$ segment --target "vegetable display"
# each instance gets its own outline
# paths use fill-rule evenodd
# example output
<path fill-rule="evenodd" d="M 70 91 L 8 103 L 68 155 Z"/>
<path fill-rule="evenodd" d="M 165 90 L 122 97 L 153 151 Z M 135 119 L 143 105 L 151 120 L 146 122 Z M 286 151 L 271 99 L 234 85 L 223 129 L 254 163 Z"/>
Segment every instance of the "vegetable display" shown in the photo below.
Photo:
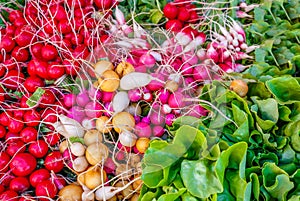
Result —
<path fill-rule="evenodd" d="M 119 200 L 141 201 L 218 200 L 268 200 L 293 201 L 300 199 L 300 101 L 300 59 L 299 28 L 300 4 L 295 1 L 248 0 L 244 1 L 130 0 L 34 0 L 16 1 L 0 0 L 0 200 L 26 201 L 31 200 L 43 201 L 52 200 L 70 201 Z"/>

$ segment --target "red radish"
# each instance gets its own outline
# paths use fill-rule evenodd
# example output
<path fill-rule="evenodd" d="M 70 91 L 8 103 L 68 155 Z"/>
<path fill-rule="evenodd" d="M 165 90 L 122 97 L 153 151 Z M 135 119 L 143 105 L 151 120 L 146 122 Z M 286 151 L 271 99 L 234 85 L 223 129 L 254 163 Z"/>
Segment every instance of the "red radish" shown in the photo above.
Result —
<path fill-rule="evenodd" d="M 190 18 L 190 13 L 188 9 L 184 7 L 180 7 L 178 10 L 178 14 L 177 19 L 178 19 L 183 22 L 185 22 L 189 20 Z"/>
<path fill-rule="evenodd" d="M 58 151 L 54 151 L 52 152 L 46 156 L 45 161 L 45 166 L 47 169 L 56 173 L 59 172 L 63 169 L 64 165 L 62 156 L 60 152 Z"/>
<path fill-rule="evenodd" d="M 128 91 L 128 96 L 131 102 L 137 102 L 141 100 L 142 98 L 142 94 L 140 89 L 132 89 Z"/>
<path fill-rule="evenodd" d="M 47 74 L 48 63 L 43 61 L 37 61 L 35 66 L 35 70 L 33 70 L 31 71 L 33 75 L 35 74 L 42 78 L 47 79 L 48 79 L 48 72 Z"/>
<path fill-rule="evenodd" d="M 72 30 L 72 28 L 70 24 L 68 23 L 70 23 L 67 19 L 63 19 L 61 20 L 60 20 L 57 26 L 58 31 L 62 34 L 66 34 L 71 32 Z"/>
<path fill-rule="evenodd" d="M 176 19 L 172 19 L 174 20 L 170 20 L 166 23 L 165 27 L 167 30 L 171 30 L 172 31 L 177 32 L 181 30 L 183 26 L 182 22 Z"/>
<path fill-rule="evenodd" d="M 35 191 L 36 196 L 40 196 L 39 200 L 44 201 L 48 201 L 49 199 L 48 198 L 53 198 L 55 197 L 58 191 L 56 185 L 50 180 L 45 180 L 37 184 Z M 42 198 L 43 197 L 49 197 L 47 198 Z"/>
<path fill-rule="evenodd" d="M 65 185 L 66 187 L 66 182 L 64 178 L 62 176 L 58 176 L 54 174 L 51 174 L 51 178 L 56 186 L 59 190 L 63 188 Z"/>
<path fill-rule="evenodd" d="M 23 27 L 27 24 L 26 20 L 22 17 L 15 19 L 14 23 L 13 24 L 17 27 Z"/>
<path fill-rule="evenodd" d="M 225 63 L 220 63 L 222 64 L 218 64 L 223 71 L 227 73 L 232 73 L 233 71 L 232 67 L 228 65 Z"/>
<path fill-rule="evenodd" d="M 23 121 L 20 119 L 13 118 L 9 119 L 8 129 L 10 132 L 17 133 L 21 131 L 23 129 L 24 125 Z"/>
<path fill-rule="evenodd" d="M 58 55 L 57 49 L 52 45 L 50 44 L 46 44 L 42 49 L 41 51 L 43 59 L 44 59 L 48 61 L 55 59 Z"/>
<path fill-rule="evenodd" d="M 38 126 L 41 120 L 41 116 L 40 115 L 37 111 L 33 109 L 34 110 L 29 110 L 24 113 L 23 117 L 24 121 L 27 126 Z"/>
<path fill-rule="evenodd" d="M 5 87 L 9 89 L 16 90 L 21 83 L 22 83 L 24 78 L 24 74 L 23 73 L 18 71 L 19 70 L 10 70 L 5 76 L 2 82 L 2 83 Z"/>
<path fill-rule="evenodd" d="M 167 3 L 164 8 L 163 11 L 164 15 L 169 19 L 175 19 L 177 17 L 178 13 L 178 9 L 175 5 L 171 3 Z"/>
<path fill-rule="evenodd" d="M 205 65 L 199 64 L 201 65 L 196 66 L 194 69 L 193 76 L 194 80 L 199 81 L 209 80 L 210 79 L 210 75 L 209 71 Z"/>
<path fill-rule="evenodd" d="M 116 168 L 116 164 L 114 162 L 111 158 L 107 158 L 104 164 L 104 169 L 107 174 L 112 174 L 114 173 Z"/>
<path fill-rule="evenodd" d="M 16 154 L 9 165 L 13 173 L 17 176 L 26 176 L 30 174 L 36 167 L 37 163 L 36 159 L 31 154 L 27 153 L 20 153 Z"/>
<path fill-rule="evenodd" d="M 168 90 L 164 89 L 160 89 L 157 94 L 158 98 L 158 99 L 162 104 L 166 104 L 168 101 L 170 94 L 170 92 Z"/>
<path fill-rule="evenodd" d="M 20 136 L 23 142 L 26 143 L 32 142 L 37 140 L 38 135 L 38 131 L 33 127 L 26 127 L 20 132 Z"/>
<path fill-rule="evenodd" d="M 159 112 L 151 112 L 150 117 L 151 123 L 157 125 L 162 125 L 164 122 L 164 114 L 163 114 Z"/>
<path fill-rule="evenodd" d="M 14 156 L 17 153 L 24 153 L 26 149 L 26 147 L 24 143 L 20 140 L 16 140 L 12 141 L 11 140 L 8 144 L 7 142 L 6 154 L 7 152 L 10 156 Z"/>
<path fill-rule="evenodd" d="M 53 146 L 57 144 L 59 142 L 60 138 L 60 134 L 58 133 L 51 133 L 51 132 L 47 134 L 46 137 L 45 141 L 51 146 Z"/>
<path fill-rule="evenodd" d="M 5 152 L 0 152 L 0 173 L 4 173 L 8 171 L 9 165 L 8 165 L 11 159 L 9 155 Z"/>
<path fill-rule="evenodd" d="M 150 138 L 150 137 L 152 133 L 152 131 L 150 125 L 146 123 L 142 122 L 138 123 L 135 126 L 135 134 L 139 137 L 143 137 Z"/>
<path fill-rule="evenodd" d="M 83 91 L 79 93 L 76 97 L 76 101 L 78 106 L 82 107 L 86 106 L 89 102 L 90 100 L 87 92 L 85 91 Z"/>
<path fill-rule="evenodd" d="M 6 26 L 5 32 L 6 30 L 6 35 L 10 35 L 10 36 L 14 35 L 16 28 L 14 25 L 8 24 Z"/>
<path fill-rule="evenodd" d="M 30 188 L 30 184 L 27 178 L 25 177 L 17 177 L 12 179 L 9 185 L 10 190 L 11 190 L 21 193 L 29 189 Z"/>
<path fill-rule="evenodd" d="M 67 14 L 66 10 L 62 5 L 56 4 L 51 4 L 50 8 L 50 12 L 52 16 L 54 16 L 55 19 L 59 21 L 62 20 L 67 19 Z"/>
<path fill-rule="evenodd" d="M 164 81 L 165 79 L 163 75 L 158 73 L 151 73 L 151 75 L 153 78 L 151 82 L 146 86 L 148 90 L 149 89 L 151 91 L 155 91 L 159 90 L 164 87 Z"/>
<path fill-rule="evenodd" d="M 109 9 L 112 5 L 113 4 L 112 0 L 94 0 L 94 2 L 99 9 L 101 10 L 105 10 Z"/>
<path fill-rule="evenodd" d="M 107 92 L 103 91 L 102 94 L 103 94 L 102 99 L 103 102 L 111 102 L 112 101 L 115 94 L 115 92 Z"/>
<path fill-rule="evenodd" d="M 24 62 L 28 60 L 29 58 L 29 51 L 27 49 L 19 47 L 20 46 L 16 46 L 12 51 L 11 55 L 18 61 L 20 62 Z"/>
<path fill-rule="evenodd" d="M 0 200 L 7 201 L 18 201 L 19 199 L 18 200 L 18 195 L 15 191 L 11 190 L 7 190 L 3 192 L 0 196 Z"/>
<path fill-rule="evenodd" d="M 164 133 L 164 128 L 162 126 L 158 125 L 157 125 L 152 128 L 152 132 L 155 137 L 161 137 Z"/>
<path fill-rule="evenodd" d="M 38 87 L 44 87 L 45 85 L 44 81 L 40 78 L 35 76 L 30 76 L 28 77 L 27 77 L 24 83 L 23 82 L 25 88 L 29 91 L 27 92 L 34 93 Z"/>
<path fill-rule="evenodd" d="M 154 57 L 149 53 L 148 52 L 144 54 L 140 57 L 139 61 L 140 63 L 145 65 L 147 68 L 151 68 L 155 65 L 156 61 Z"/>
<path fill-rule="evenodd" d="M 8 36 L 4 36 L 1 40 L 0 49 L 4 49 L 7 53 L 12 51 L 15 46 L 16 45 L 14 39 L 13 41 L 12 37 Z"/>
<path fill-rule="evenodd" d="M 41 110 L 40 115 L 41 113 L 41 120 L 42 118 L 43 122 L 47 122 L 54 123 L 56 122 L 58 117 L 57 116 L 56 110 L 55 112 L 54 110 L 50 108 L 46 108 L 45 110 Z"/>
<path fill-rule="evenodd" d="M 36 41 L 36 39 L 33 39 L 35 31 L 31 26 L 24 26 L 26 27 L 20 26 L 22 27 L 18 27 L 15 32 L 15 40 L 17 44 L 21 47 L 25 47 L 32 43 Z"/>
<path fill-rule="evenodd" d="M 65 94 L 63 98 L 64 102 L 64 105 L 70 108 L 71 107 L 73 106 L 75 102 L 76 96 L 75 94 Z"/>
<path fill-rule="evenodd" d="M 5 137 L 6 133 L 7 132 L 5 127 L 2 125 L 0 125 L 0 138 L 1 138 Z"/>
<path fill-rule="evenodd" d="M 172 124 L 175 118 L 175 115 L 173 114 L 167 114 L 165 120 L 166 125 L 171 126 L 172 126 Z"/>
<path fill-rule="evenodd" d="M 57 79 L 64 75 L 65 73 L 65 68 L 64 66 L 59 64 L 58 62 L 56 62 L 52 63 L 52 64 L 48 66 L 47 71 L 48 76 L 52 79 Z"/>
<path fill-rule="evenodd" d="M 38 105 L 42 108 L 46 107 L 50 105 L 53 105 L 55 103 L 56 97 L 53 92 L 49 89 L 45 89 L 45 91 L 43 95 L 41 96 L 40 101 L 40 105 Z"/>
<path fill-rule="evenodd" d="M 211 43 L 209 43 L 207 49 L 206 55 L 216 63 L 219 61 L 219 57 L 218 53 Z"/>
<path fill-rule="evenodd" d="M 50 172 L 46 169 L 43 168 L 36 170 L 33 172 L 31 174 L 29 178 L 30 184 L 34 187 L 35 187 L 41 182 L 45 180 L 48 180 L 50 177 Z"/>
<path fill-rule="evenodd" d="M 47 153 L 49 148 L 48 149 L 48 144 L 43 140 L 38 140 L 36 141 L 35 141 L 29 145 L 28 149 L 29 153 L 31 153 L 34 157 L 39 158 L 40 158 L 44 157 Z"/>
<path fill-rule="evenodd" d="M 96 102 L 88 102 L 90 103 L 86 104 L 85 109 L 85 113 L 87 117 L 93 118 L 97 118 L 101 116 L 102 114 L 103 108 L 101 104 Z"/>
<path fill-rule="evenodd" d="M 8 18 L 10 22 L 14 22 L 16 20 L 14 19 L 20 18 L 24 15 L 23 14 L 21 10 L 12 10 L 9 14 Z"/>
<path fill-rule="evenodd" d="M 185 105 L 184 96 L 181 92 L 177 91 L 173 93 L 172 93 L 169 98 L 168 103 L 171 108 L 181 108 Z"/>

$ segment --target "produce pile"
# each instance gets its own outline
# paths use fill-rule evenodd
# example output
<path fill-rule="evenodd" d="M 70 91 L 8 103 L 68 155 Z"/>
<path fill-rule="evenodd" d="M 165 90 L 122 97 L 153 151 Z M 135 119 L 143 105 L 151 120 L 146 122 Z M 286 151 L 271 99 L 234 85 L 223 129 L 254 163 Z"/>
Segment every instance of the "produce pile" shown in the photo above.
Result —
<path fill-rule="evenodd" d="M 207 200 L 264 200 L 297 201 L 300 197 L 300 81 L 298 77 L 300 66 L 300 2 L 256 0 L 246 1 L 128 0 L 37 0 L 14 1 L 0 0 L 0 200 L 24 201 L 31 200 L 91 201 L 96 200 L 186 201 Z"/>

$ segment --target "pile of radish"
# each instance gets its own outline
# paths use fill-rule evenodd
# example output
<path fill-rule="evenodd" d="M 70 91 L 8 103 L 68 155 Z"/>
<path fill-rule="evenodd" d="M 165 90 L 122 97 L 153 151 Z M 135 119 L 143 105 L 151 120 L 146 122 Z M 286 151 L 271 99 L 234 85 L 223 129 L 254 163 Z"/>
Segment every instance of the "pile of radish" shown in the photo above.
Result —
<path fill-rule="evenodd" d="M 239 24 L 230 17 L 224 17 L 224 24 L 211 22 L 212 31 L 201 29 L 195 25 L 203 23 L 197 5 L 183 1 L 168 2 L 162 10 L 167 20 L 164 27 L 158 25 L 154 31 L 145 29 L 132 19 L 127 22 L 123 13 L 118 7 L 119 2 L 112 0 L 73 0 L 63 1 L 41 0 L 27 0 L 20 10 L 5 9 L 9 15 L 4 28 L 0 28 L 0 107 L 0 200 L 10 200 L 14 201 L 37 200 L 87 201 L 98 200 L 138 200 L 141 187 L 141 160 L 152 138 L 166 139 L 171 135 L 166 128 L 177 118 L 184 115 L 199 117 L 207 115 L 207 111 L 196 100 L 203 85 L 215 79 L 220 79 L 228 73 L 242 71 L 247 67 L 238 62 L 243 59 L 252 59 L 246 54 L 254 49 L 246 44 L 245 33 Z M 154 33 L 163 36 L 163 41 L 159 42 L 155 41 Z"/>

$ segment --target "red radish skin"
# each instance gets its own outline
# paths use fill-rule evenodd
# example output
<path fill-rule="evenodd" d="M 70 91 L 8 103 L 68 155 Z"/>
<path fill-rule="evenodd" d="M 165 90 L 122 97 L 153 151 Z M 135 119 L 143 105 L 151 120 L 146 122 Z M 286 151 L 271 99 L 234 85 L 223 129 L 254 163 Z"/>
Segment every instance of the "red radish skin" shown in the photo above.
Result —
<path fill-rule="evenodd" d="M 41 182 L 45 180 L 48 180 L 50 177 L 50 172 L 46 169 L 43 168 L 36 170 L 33 172 L 31 174 L 29 178 L 30 184 L 34 187 L 35 187 Z"/>
<path fill-rule="evenodd" d="M 178 14 L 177 18 L 181 21 L 184 22 L 189 20 L 190 18 L 190 13 L 188 9 L 184 7 L 180 7 L 178 10 Z"/>
<path fill-rule="evenodd" d="M 172 19 L 174 20 L 170 20 L 166 23 L 165 27 L 168 31 L 169 30 L 176 32 L 179 32 L 183 27 L 183 26 L 182 22 L 176 19 Z"/>
<path fill-rule="evenodd" d="M 17 177 L 12 179 L 9 185 L 10 190 L 17 191 L 15 192 L 21 193 L 29 189 L 30 188 L 30 184 L 27 178 L 28 177 Z"/>
<path fill-rule="evenodd" d="M 17 176 L 26 176 L 33 172 L 34 169 L 36 168 L 37 162 L 35 158 L 35 157 L 28 153 L 17 153 L 11 161 L 10 165 L 9 166 L 14 174 Z"/>
<path fill-rule="evenodd" d="M 31 76 L 27 77 L 24 83 L 24 87 L 29 91 L 27 92 L 34 93 L 38 87 L 44 87 L 45 85 L 44 81 L 40 78 L 35 76 Z"/>
<path fill-rule="evenodd" d="M 26 143 L 32 142 L 37 140 L 38 132 L 34 127 L 26 127 L 20 132 L 20 136 L 23 142 Z"/>
<path fill-rule="evenodd" d="M 35 127 L 33 126 L 38 126 L 40 124 L 41 118 L 40 114 L 35 110 L 29 110 L 25 112 L 23 116 L 23 119 L 26 125 L 26 126 Z"/>
<path fill-rule="evenodd" d="M 43 59 L 44 59 L 48 61 L 52 60 L 56 58 L 57 58 L 58 54 L 57 50 L 54 46 L 50 44 L 47 44 L 43 47 L 42 48 L 41 52 Z"/>
<path fill-rule="evenodd" d="M 40 196 L 40 197 L 44 196 L 45 197 L 54 198 L 57 194 L 58 191 L 56 185 L 50 180 L 45 180 L 37 184 L 35 192 L 36 194 L 36 196 Z M 46 198 L 39 198 L 39 200 L 43 201 L 47 201 L 50 199 Z"/>
<path fill-rule="evenodd" d="M 139 137 L 143 137 L 150 138 L 151 134 L 152 136 L 152 131 L 150 125 L 146 123 L 142 122 L 138 123 L 135 126 L 135 134 Z"/>
<path fill-rule="evenodd" d="M 63 169 L 64 165 L 62 156 L 60 152 L 58 151 L 53 151 L 53 152 L 47 155 L 45 159 L 45 165 L 46 169 L 49 169 L 47 170 L 52 171 L 56 173 L 61 171 Z"/>
<path fill-rule="evenodd" d="M 23 141 L 19 140 L 16 140 L 12 141 L 8 143 L 7 144 L 6 153 L 7 153 L 11 156 L 13 157 L 16 153 L 24 153 L 26 149 L 26 147 Z"/>
<path fill-rule="evenodd" d="M 161 137 L 164 133 L 164 128 L 162 126 L 158 125 L 157 125 L 152 128 L 152 132 L 155 137 Z"/>
<path fill-rule="evenodd" d="M 4 191 L 0 196 L 0 200 L 7 201 L 5 200 L 10 201 L 18 201 L 18 196 L 17 192 L 16 192 L 12 190 L 6 190 L 8 191 Z"/>
<path fill-rule="evenodd" d="M 175 5 L 171 3 L 167 3 L 164 8 L 163 11 L 164 15 L 169 19 L 175 19 L 177 16 L 179 11 L 178 11 L 179 9 Z"/>
<path fill-rule="evenodd" d="M 13 41 L 12 37 L 8 36 L 4 36 L 1 40 L 0 49 L 3 49 L 8 53 L 12 51 L 16 44 L 14 40 Z"/>
<path fill-rule="evenodd" d="M 8 167 L 9 162 L 11 159 L 9 155 L 5 152 L 0 152 L 0 173 L 4 173 L 8 171 L 9 165 Z"/>
<path fill-rule="evenodd" d="M 43 140 L 38 140 L 36 141 L 35 141 L 29 145 L 28 149 L 29 153 L 31 153 L 34 157 L 39 158 L 43 158 L 47 153 L 49 149 L 48 144 Z"/>

